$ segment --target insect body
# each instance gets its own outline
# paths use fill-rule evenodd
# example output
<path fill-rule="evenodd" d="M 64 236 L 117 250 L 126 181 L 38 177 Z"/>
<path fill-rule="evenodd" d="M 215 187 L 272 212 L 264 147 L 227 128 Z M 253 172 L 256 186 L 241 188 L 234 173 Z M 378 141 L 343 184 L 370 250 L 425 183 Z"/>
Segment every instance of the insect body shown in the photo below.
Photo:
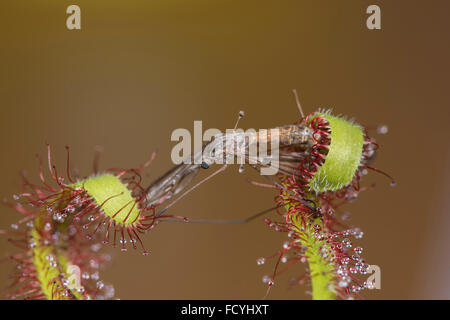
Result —
<path fill-rule="evenodd" d="M 278 161 L 280 172 L 286 174 L 292 174 L 295 168 L 293 164 L 306 156 L 308 149 L 314 144 L 314 140 L 312 136 L 313 131 L 311 128 L 299 125 L 287 125 L 268 130 L 264 135 L 260 132 L 235 132 L 219 134 L 211 141 L 203 146 L 202 149 L 193 155 L 186 158 L 186 162 L 175 166 L 168 171 L 149 186 L 146 190 L 146 206 L 152 206 L 167 201 L 185 189 L 193 180 L 198 173 L 200 168 L 208 169 L 214 162 L 222 163 L 227 159 L 245 156 L 246 162 L 255 164 L 255 168 L 265 167 L 268 161 Z M 273 139 L 276 139 L 281 151 L 278 159 L 274 159 L 270 156 L 261 157 L 248 151 L 260 144 L 272 145 Z M 272 133 L 277 132 L 276 138 Z M 286 149 L 290 149 L 290 152 L 285 152 Z M 198 187 L 198 183 L 193 187 Z"/>
<path fill-rule="evenodd" d="M 177 165 L 149 186 L 146 191 L 147 204 L 152 205 L 164 202 L 179 194 L 179 196 L 159 212 L 156 216 L 163 214 L 166 210 L 198 186 L 227 168 L 228 161 L 218 170 L 203 180 L 188 188 L 201 168 L 207 169 L 214 163 L 222 163 L 230 159 L 243 157 L 246 163 L 258 171 L 267 166 L 269 162 L 277 162 L 278 174 L 289 179 L 303 189 L 305 194 L 309 192 L 323 193 L 329 191 L 338 191 L 353 183 L 358 189 L 360 171 L 366 168 L 377 170 L 366 165 L 373 159 L 377 145 L 368 137 L 366 132 L 358 125 L 339 117 L 332 116 L 329 111 L 325 112 L 320 111 L 304 116 L 295 91 L 294 92 L 302 118 L 295 124 L 276 127 L 263 132 L 250 131 L 244 132 L 236 130 L 218 135 L 211 141 L 203 145 L 202 149 L 187 158 L 184 164 Z M 277 157 L 270 155 L 259 155 L 251 152 L 252 148 L 262 144 L 278 148 Z M 316 206 L 310 204 L 311 200 L 304 195 L 293 197 L 300 201 L 312 211 L 316 211 Z M 280 189 L 284 188 L 280 183 L 271 178 L 266 176 L 271 185 Z M 241 111 L 235 127 L 243 115 Z M 241 162 L 240 173 L 243 167 Z"/>

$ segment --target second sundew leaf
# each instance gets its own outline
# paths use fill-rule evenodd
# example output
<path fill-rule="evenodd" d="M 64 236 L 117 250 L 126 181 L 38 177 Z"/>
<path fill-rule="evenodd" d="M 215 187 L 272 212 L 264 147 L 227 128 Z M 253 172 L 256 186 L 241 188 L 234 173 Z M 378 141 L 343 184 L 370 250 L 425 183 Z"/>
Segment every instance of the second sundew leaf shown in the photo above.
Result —
<path fill-rule="evenodd" d="M 97 205 L 101 207 L 105 214 L 112 219 L 125 225 L 129 225 L 136 221 L 139 217 L 140 211 L 136 202 L 127 186 L 117 176 L 110 174 L 103 174 L 101 175 L 93 176 L 78 182 L 75 186 L 83 189 L 96 201 Z"/>
<path fill-rule="evenodd" d="M 360 126 L 347 120 L 325 113 L 316 113 L 316 116 L 320 116 L 326 119 L 330 128 L 330 139 L 329 150 L 324 163 L 317 171 L 309 183 L 310 189 L 318 193 L 322 192 L 338 190 L 351 183 L 360 164 L 363 150 L 364 140 L 363 132 Z"/>
<path fill-rule="evenodd" d="M 329 246 L 326 241 L 317 239 L 313 228 L 309 226 L 303 231 L 304 239 L 301 243 L 308 248 L 305 253 L 309 266 L 312 288 L 312 296 L 314 300 L 335 300 L 337 297 L 334 290 L 335 276 L 334 264 L 323 253 L 327 251 Z M 320 219 L 316 219 L 315 224 L 322 228 L 322 223 Z"/>
<path fill-rule="evenodd" d="M 310 272 L 309 273 L 311 281 L 312 291 L 312 298 L 315 300 L 333 300 L 337 299 L 337 295 L 334 289 L 335 283 L 335 266 L 331 259 L 328 257 L 329 245 L 325 240 L 318 237 L 316 230 L 323 228 L 322 222 L 320 218 L 312 220 L 306 219 L 305 221 L 304 213 L 296 210 L 296 211 L 291 217 L 293 231 L 297 234 L 298 238 L 305 250 L 304 254 L 307 260 Z M 291 204 L 288 201 L 285 205 L 287 210 L 290 211 Z"/>

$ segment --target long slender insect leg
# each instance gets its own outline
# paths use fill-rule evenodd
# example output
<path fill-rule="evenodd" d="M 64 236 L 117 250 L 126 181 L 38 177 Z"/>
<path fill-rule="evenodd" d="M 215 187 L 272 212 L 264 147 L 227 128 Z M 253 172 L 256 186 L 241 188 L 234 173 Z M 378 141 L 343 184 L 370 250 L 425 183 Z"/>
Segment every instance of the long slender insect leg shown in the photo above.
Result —
<path fill-rule="evenodd" d="M 292 91 L 294 95 L 296 102 L 297 106 L 302 117 L 303 120 L 305 118 L 303 110 L 301 106 L 300 101 L 298 97 L 296 89 L 293 89 Z"/>
<path fill-rule="evenodd" d="M 186 222 L 191 223 L 210 224 L 244 224 L 249 222 L 280 207 L 282 206 L 276 206 L 271 208 L 270 208 L 257 213 L 245 219 L 239 220 L 218 220 L 196 219 L 190 219 Z M 187 223 L 179 219 L 164 218 L 159 221 L 172 222 L 180 222 Z"/>
<path fill-rule="evenodd" d="M 292 192 L 292 191 L 287 189 L 283 186 L 270 177 L 266 175 L 262 175 L 273 184 L 275 185 L 281 189 L 287 192 L 293 197 L 314 212 L 318 211 L 317 210 L 317 208 L 313 207 L 312 208 L 310 204 L 308 204 L 309 201 L 298 196 L 293 193 Z M 250 165 L 252 168 L 259 172 L 258 170 L 255 166 L 251 165 Z"/>
<path fill-rule="evenodd" d="M 164 212 L 189 193 L 195 189 L 203 183 L 207 181 L 227 168 L 227 164 L 224 164 L 222 167 L 196 184 L 187 190 L 183 193 L 176 199 L 158 212 L 155 216 L 156 217 L 157 217 L 161 216 Z"/>

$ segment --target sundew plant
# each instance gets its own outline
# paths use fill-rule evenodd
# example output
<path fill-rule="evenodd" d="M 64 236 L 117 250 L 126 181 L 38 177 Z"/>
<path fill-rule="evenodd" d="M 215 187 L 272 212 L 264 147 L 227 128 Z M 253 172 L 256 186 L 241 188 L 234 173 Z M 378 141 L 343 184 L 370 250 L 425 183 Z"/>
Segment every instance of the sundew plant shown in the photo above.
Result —
<path fill-rule="evenodd" d="M 369 266 L 362 256 L 363 248 L 353 243 L 364 236 L 359 228 L 346 225 L 346 217 L 341 214 L 339 210 L 342 205 L 355 201 L 359 193 L 369 188 L 360 184 L 361 178 L 368 173 L 368 169 L 381 173 L 391 179 L 391 186 L 396 184 L 389 175 L 369 165 L 373 160 L 378 146 L 363 127 L 342 117 L 333 116 L 330 111 L 319 111 L 302 118 L 300 123 L 312 129 L 314 143 L 308 151 L 289 148 L 283 151 L 285 157 L 290 154 L 292 159 L 297 158 L 292 167 L 292 174 L 279 176 L 279 182 L 274 184 L 279 191 L 279 195 L 276 200 L 281 221 L 266 219 L 266 223 L 274 230 L 287 233 L 288 240 L 284 242 L 281 250 L 268 257 L 262 257 L 257 260 L 258 265 L 263 265 L 270 258 L 276 258 L 274 274 L 264 276 L 263 280 L 270 287 L 274 286 L 275 277 L 300 261 L 306 265 L 303 275 L 292 279 L 292 285 L 311 283 L 313 299 L 352 299 L 361 297 L 360 292 L 365 289 L 374 289 L 375 283 L 362 279 L 368 272 Z M 387 126 L 380 126 L 378 132 L 383 134 L 387 132 Z"/>
<path fill-rule="evenodd" d="M 15 264 L 7 299 L 38 299 L 59 300 L 110 299 L 115 297 L 114 286 L 101 280 L 99 271 L 110 262 L 111 256 L 101 252 L 102 246 L 111 245 L 123 251 L 134 248 L 148 255 L 141 237 L 161 221 L 173 219 L 189 223 L 189 218 L 170 215 L 168 207 L 158 211 L 159 207 L 186 187 L 201 167 L 207 170 L 206 166 L 177 166 L 166 173 L 167 179 L 161 179 L 144 187 L 141 174 L 153 161 L 155 154 L 139 168 L 129 169 L 114 168 L 100 172 L 96 169 L 90 176 L 78 177 L 71 173 L 69 147 L 63 175 L 52 162 L 50 146 L 46 146 L 48 170 L 44 170 L 43 161 L 38 157 L 38 184 L 23 174 L 23 190 L 3 202 L 18 213 L 20 219 L 9 228 L 0 231 L 12 245 L 21 250 L 7 258 Z M 270 256 L 257 259 L 258 265 L 263 265 L 271 258 L 275 259 L 273 274 L 262 277 L 270 289 L 274 285 L 277 275 L 298 264 L 304 267 L 304 273 L 295 280 L 294 284 L 311 283 L 313 299 L 359 299 L 361 290 L 373 287 L 373 283 L 361 280 L 361 275 L 367 274 L 369 266 L 362 256 L 363 249 L 353 243 L 364 235 L 360 229 L 347 226 L 338 212 L 341 205 L 352 202 L 358 197 L 358 193 L 369 187 L 360 185 L 360 180 L 370 169 L 385 174 L 371 165 L 378 146 L 363 127 L 342 117 L 333 116 L 330 111 L 319 111 L 300 118 L 287 134 L 303 136 L 301 144 L 295 143 L 296 139 L 284 139 L 291 142 L 280 147 L 280 172 L 265 185 L 277 190 L 276 207 L 279 218 L 264 220 L 274 230 L 287 233 L 287 239 L 280 251 Z M 387 131 L 384 126 L 379 132 Z"/>

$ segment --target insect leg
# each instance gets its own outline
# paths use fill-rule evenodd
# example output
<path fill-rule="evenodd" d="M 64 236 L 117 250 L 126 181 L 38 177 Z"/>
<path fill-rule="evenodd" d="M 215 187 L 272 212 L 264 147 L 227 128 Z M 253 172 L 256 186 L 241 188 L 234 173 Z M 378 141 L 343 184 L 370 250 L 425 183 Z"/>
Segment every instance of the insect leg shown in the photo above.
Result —
<path fill-rule="evenodd" d="M 277 209 L 278 208 L 282 206 L 276 206 L 271 208 L 270 208 L 257 213 L 245 219 L 239 220 L 218 220 L 196 219 L 189 219 L 188 221 L 184 221 L 179 219 L 175 219 L 167 218 L 160 219 L 160 221 L 173 222 L 193 223 L 208 224 L 244 224 L 249 222 L 265 214 Z"/>
<path fill-rule="evenodd" d="M 304 113 L 299 100 L 296 89 L 293 89 L 292 91 L 294 95 L 296 102 L 297 106 L 302 117 L 303 120 L 305 118 Z"/>
<path fill-rule="evenodd" d="M 195 189 L 203 183 L 207 181 L 227 168 L 227 164 L 224 164 L 222 167 L 193 186 L 180 195 L 179 197 L 162 209 L 155 215 L 157 217 L 161 216 L 164 212 L 189 193 Z"/>
<path fill-rule="evenodd" d="M 309 205 L 307 200 L 302 198 L 297 195 L 296 195 L 290 190 L 289 190 L 276 181 L 270 177 L 266 175 L 263 175 L 264 177 L 279 188 L 288 193 L 297 200 L 299 201 L 305 206 L 312 211 L 316 213 L 317 209 L 315 206 L 313 207 L 310 205 Z M 257 168 L 255 166 L 251 165 L 250 165 L 252 168 L 259 172 Z"/>

